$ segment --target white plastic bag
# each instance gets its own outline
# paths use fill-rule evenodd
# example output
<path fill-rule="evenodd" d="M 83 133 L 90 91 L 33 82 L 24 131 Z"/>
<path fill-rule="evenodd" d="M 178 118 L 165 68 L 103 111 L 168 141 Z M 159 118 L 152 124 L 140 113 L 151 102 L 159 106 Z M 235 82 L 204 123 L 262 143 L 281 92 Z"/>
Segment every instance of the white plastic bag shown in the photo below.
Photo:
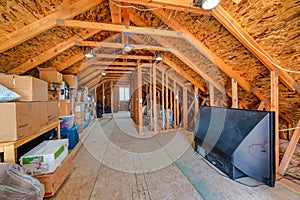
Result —
<path fill-rule="evenodd" d="M 0 102 L 6 102 L 14 100 L 20 97 L 20 95 L 10 90 L 4 86 L 0 84 Z"/>
<path fill-rule="evenodd" d="M 44 196 L 44 192 L 45 192 L 43 184 L 40 183 L 37 179 L 26 174 L 20 166 L 16 164 L 2 163 L 0 163 L 0 196 L 1 200 L 42 200 Z"/>

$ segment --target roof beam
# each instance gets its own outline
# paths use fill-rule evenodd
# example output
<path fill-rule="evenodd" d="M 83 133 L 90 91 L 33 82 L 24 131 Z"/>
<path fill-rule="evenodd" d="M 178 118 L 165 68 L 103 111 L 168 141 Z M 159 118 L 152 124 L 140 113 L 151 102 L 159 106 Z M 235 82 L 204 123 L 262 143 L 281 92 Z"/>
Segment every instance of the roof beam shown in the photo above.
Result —
<path fill-rule="evenodd" d="M 206 91 L 207 91 L 205 86 L 204 86 L 202 82 L 196 80 L 186 71 L 181 68 L 173 62 L 167 58 L 165 57 L 163 61 L 165 64 L 169 66 L 173 69 L 178 73 L 182 75 L 189 81 L 193 84 L 199 87 L 200 90 L 206 93 Z"/>
<path fill-rule="evenodd" d="M 91 22 L 75 20 L 71 20 L 57 19 L 55 24 L 62 26 L 79 28 L 90 29 L 97 29 L 106 31 L 121 32 L 128 32 L 138 34 L 156 35 L 163 36 L 179 38 L 182 37 L 182 33 L 179 31 L 173 31 L 163 30 L 152 28 L 137 27 L 131 26 L 125 27 L 127 26 L 121 25 L 111 24 L 107 23 Z"/>
<path fill-rule="evenodd" d="M 222 59 L 217 56 L 209 49 L 205 46 L 196 38 L 182 26 L 174 20 L 170 26 L 170 27 L 176 30 L 176 29 L 180 29 L 183 33 L 184 38 L 192 45 L 196 48 L 201 52 L 203 51 L 207 53 L 203 54 L 209 57 L 206 58 L 210 58 L 210 60 L 216 64 L 219 68 L 220 69 L 231 78 L 235 78 L 240 86 L 241 87 L 248 92 L 252 92 L 259 100 L 263 101 L 267 101 L 270 106 L 270 101 L 268 101 L 266 97 L 262 94 L 255 88 L 251 85 L 233 70 L 231 66 L 227 65 Z M 162 12 L 154 10 L 153 12 L 164 21 L 168 20 L 167 19 L 167 16 Z M 282 117 L 285 121 L 290 122 L 291 120 L 289 119 L 284 115 L 280 113 L 280 117 Z"/>
<path fill-rule="evenodd" d="M 202 9 L 198 7 L 192 7 L 194 0 L 113 0 L 116 2 L 127 2 L 129 3 L 142 5 L 152 7 L 159 9 L 159 8 L 163 9 L 164 8 L 172 10 L 177 10 L 179 11 L 190 12 L 205 15 L 211 15 L 210 11 L 207 11 Z"/>
<path fill-rule="evenodd" d="M 56 24 L 56 18 L 65 19 L 71 18 L 85 11 L 90 9 L 100 3 L 104 1 L 102 0 L 81 0 L 71 5 L 66 5 L 58 11 L 40 19 L 24 27 L 14 31 L 5 35 L 0 38 L 0 53 L 21 43 L 43 32 L 55 26 Z"/>
<path fill-rule="evenodd" d="M 83 37 L 85 39 L 99 32 L 101 30 L 91 30 L 89 31 L 85 31 L 80 38 L 78 34 L 63 42 L 58 44 L 55 46 L 36 56 L 35 57 L 28 60 L 19 66 L 12 69 L 7 72 L 9 74 L 21 74 L 26 72 L 27 71 L 32 69 L 50 59 L 68 49 L 73 46 L 74 46 L 74 41 L 77 40 L 82 40 Z"/>
<path fill-rule="evenodd" d="M 66 60 L 62 62 L 57 66 L 56 67 L 57 71 L 59 71 L 59 72 L 64 70 L 65 69 L 78 62 L 84 59 L 84 55 L 81 51 L 80 53 L 74 55 L 70 57 Z"/>
<path fill-rule="evenodd" d="M 298 94 L 300 94 L 300 86 L 287 72 L 282 70 L 279 68 L 280 66 L 278 62 L 271 56 L 252 38 L 234 19 L 219 5 L 214 9 L 212 10 L 212 14 L 234 37 L 238 40 L 251 52 L 255 55 L 257 59 L 258 59 L 271 71 L 277 70 L 278 72 L 279 78 L 285 86 L 286 85 L 290 90 L 294 91 L 297 91 Z"/>

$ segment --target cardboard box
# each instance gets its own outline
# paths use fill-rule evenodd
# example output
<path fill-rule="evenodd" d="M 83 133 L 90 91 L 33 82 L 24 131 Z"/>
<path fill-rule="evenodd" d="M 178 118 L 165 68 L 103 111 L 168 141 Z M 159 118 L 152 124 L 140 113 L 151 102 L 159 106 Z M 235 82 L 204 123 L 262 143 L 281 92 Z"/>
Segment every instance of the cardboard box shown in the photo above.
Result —
<path fill-rule="evenodd" d="M 68 153 L 68 139 L 61 139 L 59 140 L 48 140 L 41 143 L 37 146 L 22 156 L 20 158 L 20 164 L 27 174 L 34 175 L 36 175 L 50 173 L 54 172 L 57 168 L 63 161 L 66 157 Z"/>
<path fill-rule="evenodd" d="M 29 105 L 30 119 L 29 130 L 30 134 L 34 134 L 35 133 L 39 130 L 40 130 L 40 106 L 39 102 L 30 102 Z"/>
<path fill-rule="evenodd" d="M 48 91 L 48 101 L 58 101 L 59 99 L 59 92 L 57 91 Z"/>
<path fill-rule="evenodd" d="M 50 101 L 48 102 L 47 103 L 47 123 L 49 124 L 54 122 L 58 120 L 59 120 L 59 112 L 58 101 Z"/>
<path fill-rule="evenodd" d="M 6 75 L 5 75 L 1 76 L 0 77 L 0 83 L 9 89 L 19 94 L 21 97 L 15 100 L 16 101 L 46 101 L 48 100 L 48 96 L 47 92 L 48 88 L 48 83 L 42 80 L 29 76 Z"/>
<path fill-rule="evenodd" d="M 40 127 L 42 127 L 48 124 L 48 113 L 47 115 L 48 102 L 39 102 L 39 106 L 40 114 L 39 112 L 40 118 L 39 116 L 40 120 Z"/>
<path fill-rule="evenodd" d="M 77 103 L 79 102 L 75 103 L 74 111 L 75 113 L 79 112 L 83 113 L 85 110 L 85 103 Z"/>
<path fill-rule="evenodd" d="M 43 69 L 39 68 L 39 78 L 46 81 L 50 83 L 62 83 L 63 79 L 62 74 L 54 70 L 48 69 L 49 68 Z"/>
<path fill-rule="evenodd" d="M 73 114 L 73 102 L 72 104 L 69 100 L 65 99 L 66 100 L 59 100 L 59 116 L 69 116 Z"/>
<path fill-rule="evenodd" d="M 15 141 L 30 135 L 30 133 L 29 128 L 31 120 L 29 102 L 6 102 L 4 103 L 0 103 L 0 140 L 1 142 L 8 141 Z"/>
<path fill-rule="evenodd" d="M 68 85 L 70 89 L 77 89 L 78 87 L 78 80 L 77 76 L 73 75 L 63 75 L 63 78 L 64 80 Z"/>
<path fill-rule="evenodd" d="M 56 170 L 54 173 L 47 174 L 43 175 L 38 175 L 34 177 L 36 178 L 44 185 L 45 191 L 44 197 L 49 197 L 54 195 L 59 188 L 63 183 L 66 178 L 68 177 L 72 170 L 72 166 L 73 156 L 72 156 L 69 154 L 62 163 Z"/>

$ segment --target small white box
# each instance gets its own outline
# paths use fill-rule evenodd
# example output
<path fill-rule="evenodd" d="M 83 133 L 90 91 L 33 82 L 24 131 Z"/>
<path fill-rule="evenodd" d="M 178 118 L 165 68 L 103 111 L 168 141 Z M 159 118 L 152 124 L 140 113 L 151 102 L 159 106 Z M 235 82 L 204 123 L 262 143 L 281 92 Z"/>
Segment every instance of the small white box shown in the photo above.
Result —
<path fill-rule="evenodd" d="M 43 142 L 25 154 L 20 158 L 20 163 L 23 168 L 26 172 L 27 173 L 31 175 L 36 175 L 54 172 L 56 169 L 62 162 L 66 157 L 68 153 L 68 139 L 61 139 L 59 140 L 48 140 Z"/>

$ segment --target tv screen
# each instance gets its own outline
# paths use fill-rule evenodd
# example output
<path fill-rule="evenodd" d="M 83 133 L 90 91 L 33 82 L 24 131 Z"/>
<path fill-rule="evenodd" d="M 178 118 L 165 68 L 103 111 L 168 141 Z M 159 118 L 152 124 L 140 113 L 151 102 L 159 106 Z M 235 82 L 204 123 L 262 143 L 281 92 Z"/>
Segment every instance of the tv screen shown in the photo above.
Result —
<path fill-rule="evenodd" d="M 207 160 L 233 179 L 249 176 L 270 186 L 274 186 L 275 180 L 275 140 L 274 133 L 275 127 L 274 116 L 274 112 L 226 108 L 220 107 L 200 106 L 194 129 L 195 135 L 195 150 L 203 156 Z"/>

